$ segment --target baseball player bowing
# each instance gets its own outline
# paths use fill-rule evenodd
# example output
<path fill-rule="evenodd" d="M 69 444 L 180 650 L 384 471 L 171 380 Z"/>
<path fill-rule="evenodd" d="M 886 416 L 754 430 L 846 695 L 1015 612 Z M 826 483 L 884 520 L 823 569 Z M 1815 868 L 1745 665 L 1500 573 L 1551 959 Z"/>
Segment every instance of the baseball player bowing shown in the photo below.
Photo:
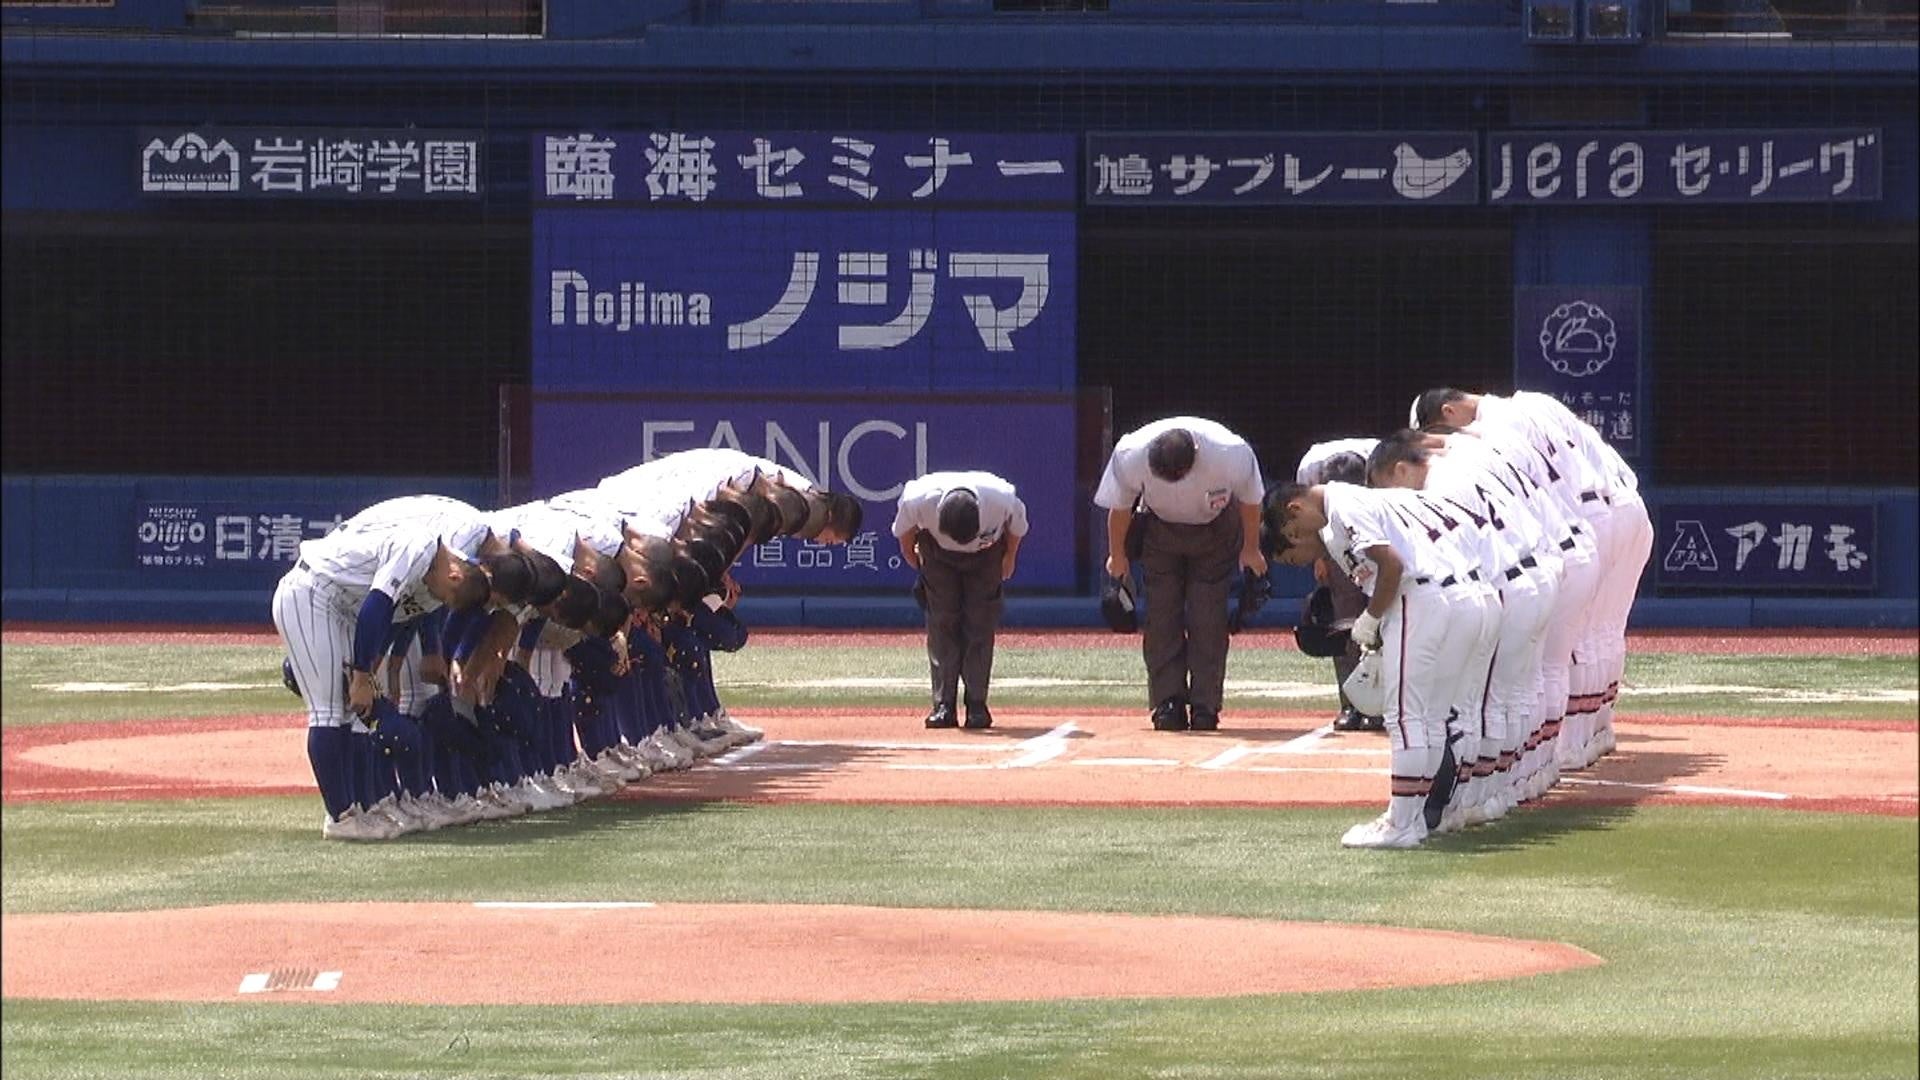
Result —
<path fill-rule="evenodd" d="M 308 713 L 308 755 L 327 813 L 322 835 L 332 839 L 382 840 L 394 835 L 393 823 L 360 814 L 354 803 L 352 727 L 370 713 L 377 693 L 373 671 L 386 651 L 393 628 L 444 606 L 461 612 L 483 608 L 491 597 L 490 579 L 477 560 L 491 533 L 480 512 L 467 504 L 440 496 L 414 496 L 384 501 L 361 511 L 325 537 L 302 542 L 295 566 L 280 580 L 273 599 L 273 617 Z"/>
<path fill-rule="evenodd" d="M 996 632 L 1004 609 L 1002 584 L 1015 573 L 1018 550 L 1029 527 L 1026 509 L 1011 483 L 989 472 L 931 472 L 904 485 L 892 527 L 905 563 L 919 571 L 926 611 L 927 641 L 933 703 L 924 725 L 929 728 L 953 728 L 960 722 L 954 711 L 964 681 L 964 726 L 973 730 L 991 727 L 988 698 Z"/>
<path fill-rule="evenodd" d="M 1194 417 L 1174 417 L 1145 425 L 1118 440 L 1094 499 L 1108 514 L 1108 576 L 1126 580 L 1131 572 L 1130 536 L 1135 533 L 1148 596 L 1142 653 L 1148 674 L 1152 724 L 1156 730 L 1217 730 L 1222 703 L 1229 638 L 1227 602 L 1237 568 L 1264 575 L 1268 566 L 1259 549 L 1260 505 L 1265 491 L 1253 448 L 1222 424 Z"/>
<path fill-rule="evenodd" d="M 1556 544 L 1550 542 L 1512 474 L 1503 475 L 1497 461 L 1471 437 L 1455 436 L 1461 444 L 1449 447 L 1441 438 L 1406 429 L 1387 438 L 1369 461 L 1375 486 L 1419 489 L 1459 510 L 1486 538 L 1481 566 L 1500 599 L 1500 631 L 1477 714 L 1463 714 L 1461 720 L 1466 736 L 1457 755 L 1467 775 L 1458 795 L 1465 824 L 1498 819 L 1521 800 L 1513 782 L 1521 748 L 1531 728 L 1545 638 L 1563 569 Z"/>
<path fill-rule="evenodd" d="M 1460 680 L 1477 676 L 1468 671 L 1471 656 L 1486 650 L 1497 629 L 1497 610 L 1467 547 L 1458 540 L 1459 520 L 1414 491 L 1369 489 L 1341 483 L 1313 486 L 1285 484 L 1268 494 L 1263 514 L 1288 543 L 1329 561 L 1356 582 L 1369 599 L 1367 608 L 1355 619 L 1351 637 L 1365 648 L 1381 649 L 1386 728 L 1391 752 L 1390 808 L 1375 820 L 1353 827 L 1342 837 L 1343 846 L 1362 848 L 1408 848 L 1420 845 L 1429 833 L 1424 811 L 1446 750 L 1448 719 L 1455 703 L 1465 698 Z"/>
<path fill-rule="evenodd" d="M 1296 469 L 1296 482 L 1308 486 L 1336 481 L 1365 486 L 1367 470 L 1366 461 L 1380 440 L 1369 438 L 1349 438 L 1316 443 L 1303 455 Z M 1324 559 L 1311 562 L 1316 582 L 1327 587 L 1331 601 L 1333 618 L 1337 621 L 1351 621 L 1365 608 L 1366 598 L 1347 575 L 1334 571 Z M 1350 648 L 1348 652 L 1331 660 L 1341 709 L 1332 725 L 1336 731 L 1384 730 L 1383 718 L 1360 714 L 1347 697 L 1344 686 L 1357 661 L 1357 648 Z"/>

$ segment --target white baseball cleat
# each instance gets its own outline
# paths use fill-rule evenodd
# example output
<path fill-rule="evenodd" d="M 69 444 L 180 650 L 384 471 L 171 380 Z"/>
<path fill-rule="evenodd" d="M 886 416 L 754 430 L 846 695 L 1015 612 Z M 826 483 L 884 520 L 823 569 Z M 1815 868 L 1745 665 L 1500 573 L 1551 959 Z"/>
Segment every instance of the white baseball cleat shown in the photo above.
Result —
<path fill-rule="evenodd" d="M 760 741 L 764 738 L 764 731 L 737 721 L 723 705 L 718 711 L 717 718 L 720 726 L 732 732 L 736 739 L 736 745 L 744 745 Z"/>
<path fill-rule="evenodd" d="M 1423 820 L 1416 818 L 1412 825 L 1403 829 L 1394 827 L 1390 813 L 1384 813 L 1372 821 L 1350 828 L 1340 841 L 1344 847 L 1367 849 L 1407 849 L 1418 847 L 1428 835 Z"/>
<path fill-rule="evenodd" d="M 649 746 L 664 760 L 664 768 L 670 771 L 678 771 L 690 768 L 695 756 L 677 741 L 671 737 L 666 729 L 659 729 L 647 738 L 645 745 Z"/>
<path fill-rule="evenodd" d="M 510 789 L 515 796 L 525 803 L 531 812 L 541 812 L 558 809 L 571 805 L 571 800 L 565 798 L 541 785 L 535 776 L 525 776 Z"/>
<path fill-rule="evenodd" d="M 393 823 L 395 837 L 425 831 L 426 826 L 421 820 L 399 806 L 394 796 L 388 795 L 366 811 L 366 816 L 378 815 Z"/>
<path fill-rule="evenodd" d="M 360 842 L 388 840 L 394 836 L 393 825 L 387 820 L 370 818 L 357 808 L 350 808 L 337 819 L 328 819 L 323 824 L 322 834 L 325 839 Z"/>
<path fill-rule="evenodd" d="M 504 812 L 476 798 L 473 794 L 461 793 L 449 801 L 450 808 L 460 819 L 461 825 L 508 816 Z"/>
<path fill-rule="evenodd" d="M 425 801 L 410 794 L 403 794 L 399 800 L 398 806 L 421 824 L 425 831 L 436 831 L 452 822 L 438 809 Z"/>

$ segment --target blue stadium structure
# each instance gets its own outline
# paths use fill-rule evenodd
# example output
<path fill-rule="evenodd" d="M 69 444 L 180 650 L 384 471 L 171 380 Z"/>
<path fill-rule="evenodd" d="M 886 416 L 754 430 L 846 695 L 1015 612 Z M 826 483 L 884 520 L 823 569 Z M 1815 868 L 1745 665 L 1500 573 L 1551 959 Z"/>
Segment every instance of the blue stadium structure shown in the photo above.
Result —
<path fill-rule="evenodd" d="M 1639 470 L 1658 531 L 1636 622 L 1669 626 L 1920 624 L 1914 402 L 1920 399 L 1920 25 L 1913 0 L 812 0 L 5 0 L 4 5 L 4 582 L 7 619 L 258 621 L 297 544 L 377 497 L 433 489 L 483 504 L 549 492 L 683 446 L 730 444 L 778 459 L 881 508 L 919 471 L 981 466 L 1016 480 L 1035 515 L 1010 624 L 1094 625 L 1099 530 L 1090 491 L 1113 434 L 1175 412 L 1214 416 L 1246 435 L 1278 476 L 1313 442 L 1400 427 L 1415 393 L 1437 385 L 1552 392 L 1593 423 Z M 769 550 L 742 571 L 759 623 L 917 625 L 885 535 L 839 550 Z M 1309 582 L 1284 575 L 1264 619 L 1286 621 Z"/>

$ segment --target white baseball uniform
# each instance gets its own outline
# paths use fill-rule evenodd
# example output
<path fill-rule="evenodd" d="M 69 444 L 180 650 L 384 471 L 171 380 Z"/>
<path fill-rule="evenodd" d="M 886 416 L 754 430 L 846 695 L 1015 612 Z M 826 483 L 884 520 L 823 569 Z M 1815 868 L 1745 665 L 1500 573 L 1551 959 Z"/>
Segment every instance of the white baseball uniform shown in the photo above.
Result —
<path fill-rule="evenodd" d="M 1314 443 L 1302 457 L 1296 469 L 1296 483 L 1310 486 L 1328 482 L 1323 468 L 1329 460 L 1339 455 L 1352 453 L 1365 463 L 1379 443 L 1379 439 L 1367 438 L 1350 438 Z"/>
<path fill-rule="evenodd" d="M 351 659 L 356 621 L 369 592 L 377 589 L 393 599 L 392 623 L 404 623 L 441 607 L 425 586 L 425 578 L 441 545 L 462 558 L 474 559 L 490 531 L 480 511 L 464 503 L 440 496 L 413 496 L 384 501 L 361 511 L 325 537 L 302 542 L 296 566 L 281 579 L 273 598 L 273 617 L 309 709 L 309 726 L 347 726 L 355 719 L 347 707 L 345 670 Z"/>
<path fill-rule="evenodd" d="M 1385 716 L 1392 757 L 1392 793 L 1389 814 L 1396 828 L 1414 827 L 1445 752 L 1448 716 L 1461 697 L 1462 680 L 1480 677 L 1469 671 L 1473 656 L 1488 649 L 1497 629 L 1497 616 L 1489 602 L 1492 591 L 1478 580 L 1472 553 L 1456 528 L 1447 528 L 1439 508 L 1412 490 L 1367 488 L 1334 482 L 1323 487 L 1327 523 L 1320 533 L 1331 560 L 1371 596 L 1377 583 L 1378 567 L 1368 550 L 1383 546 L 1390 548 L 1404 565 L 1400 588 L 1381 624 Z"/>

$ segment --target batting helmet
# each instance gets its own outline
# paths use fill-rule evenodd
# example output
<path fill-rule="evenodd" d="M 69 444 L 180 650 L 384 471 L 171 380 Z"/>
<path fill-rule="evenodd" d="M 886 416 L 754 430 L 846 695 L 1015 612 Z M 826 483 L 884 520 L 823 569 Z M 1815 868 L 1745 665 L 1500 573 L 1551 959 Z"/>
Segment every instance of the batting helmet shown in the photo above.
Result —
<path fill-rule="evenodd" d="M 1348 652 L 1350 643 L 1350 623 L 1334 619 L 1331 590 L 1321 585 L 1308 598 L 1300 621 L 1295 628 L 1296 643 L 1303 654 L 1316 657 L 1331 658 L 1342 656 Z"/>

